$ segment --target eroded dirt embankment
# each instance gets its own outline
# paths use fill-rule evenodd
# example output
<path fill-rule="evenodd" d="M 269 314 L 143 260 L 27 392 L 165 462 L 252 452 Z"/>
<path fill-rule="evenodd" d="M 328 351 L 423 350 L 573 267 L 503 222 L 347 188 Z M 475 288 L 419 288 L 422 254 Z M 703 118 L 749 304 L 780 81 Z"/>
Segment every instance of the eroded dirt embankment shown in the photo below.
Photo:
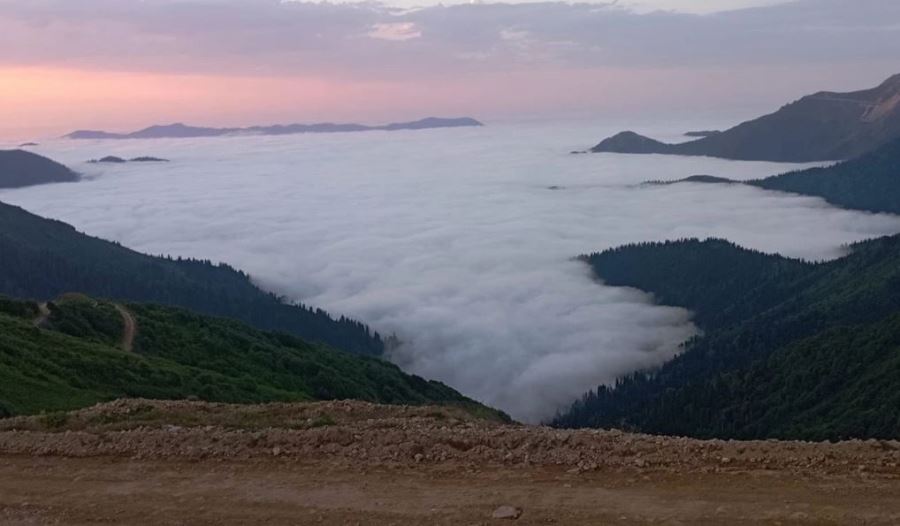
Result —
<path fill-rule="evenodd" d="M 285 459 L 331 459 L 371 464 L 394 463 L 450 463 L 477 467 L 489 464 L 508 466 L 552 466 L 581 471 L 619 469 L 642 471 L 705 472 L 760 470 L 789 470 L 795 473 L 816 474 L 867 473 L 873 475 L 900 476 L 900 442 L 874 440 L 831 443 L 702 440 L 644 435 L 602 430 L 558 430 L 542 427 L 503 424 L 479 419 L 458 408 L 389 406 L 350 401 L 244 406 L 177 401 L 122 400 L 70 413 L 0 420 L 0 454 L 83 457 L 111 455 L 144 458 L 236 458 L 245 459 L 275 456 Z"/>
<path fill-rule="evenodd" d="M 853 441 L 831 444 L 767 441 L 748 442 L 704 441 L 591 430 L 567 431 L 483 421 L 458 408 L 382 406 L 358 402 L 332 402 L 246 406 L 184 402 L 133 400 L 109 403 L 76 412 L 0 420 L 0 524 L 482 524 L 503 521 L 490 516 L 501 505 L 522 510 L 516 524 L 900 524 L 900 443 L 893 441 Z"/>

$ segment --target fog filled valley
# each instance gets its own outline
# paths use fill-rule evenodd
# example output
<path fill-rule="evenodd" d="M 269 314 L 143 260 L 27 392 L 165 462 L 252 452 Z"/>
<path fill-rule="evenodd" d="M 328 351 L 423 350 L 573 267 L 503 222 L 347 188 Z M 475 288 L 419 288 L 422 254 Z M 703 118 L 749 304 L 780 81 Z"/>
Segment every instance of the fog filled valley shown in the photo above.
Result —
<path fill-rule="evenodd" d="M 406 371 L 444 382 L 464 394 L 527 422 L 546 421 L 590 389 L 635 371 L 656 367 L 676 355 L 684 341 L 699 332 L 686 309 L 656 305 L 647 292 L 603 285 L 577 256 L 635 242 L 714 237 L 725 238 L 744 247 L 809 260 L 827 260 L 846 254 L 847 243 L 900 232 L 900 216 L 841 210 L 819 199 L 737 185 L 642 185 L 647 181 L 671 181 L 700 174 L 746 181 L 813 165 L 729 161 L 704 157 L 570 153 L 590 146 L 590 139 L 611 135 L 618 127 L 567 122 L 497 123 L 477 128 L 308 135 L 105 141 L 50 140 L 30 149 L 81 172 L 83 181 L 0 191 L 0 200 L 45 217 L 60 219 L 89 234 L 118 242 L 141 252 L 221 261 L 248 272 L 258 285 L 288 299 L 360 320 L 390 338 L 386 356 Z M 147 155 L 169 159 L 168 163 L 88 164 L 107 155 L 129 158 Z M 657 127 L 654 137 L 671 140 L 687 130 Z"/>
<path fill-rule="evenodd" d="M 0 0 L 0 525 L 417 525 L 894 526 L 900 524 L 900 5 L 897 0 L 488 0 Z"/>

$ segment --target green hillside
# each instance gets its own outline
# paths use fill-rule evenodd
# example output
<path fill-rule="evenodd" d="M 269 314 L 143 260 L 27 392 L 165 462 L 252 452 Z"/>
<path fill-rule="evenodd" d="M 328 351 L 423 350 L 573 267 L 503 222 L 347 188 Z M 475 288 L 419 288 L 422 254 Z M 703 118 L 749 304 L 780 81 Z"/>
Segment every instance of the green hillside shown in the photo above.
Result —
<path fill-rule="evenodd" d="M 621 427 L 655 433 L 705 437 L 833 439 L 851 437 L 900 437 L 900 404 L 887 411 L 877 409 L 896 401 L 900 380 L 900 347 L 897 340 L 900 299 L 900 235 L 855 244 L 851 254 L 836 261 L 814 264 L 750 251 L 721 240 L 690 240 L 632 245 L 584 257 L 599 277 L 610 284 L 636 287 L 655 294 L 660 303 L 683 306 L 694 311 L 703 335 L 687 343 L 685 352 L 657 370 L 623 378 L 612 388 L 601 386 L 554 420 L 556 426 Z"/>
<path fill-rule="evenodd" d="M 211 315 L 228 317 L 248 323 L 260 329 L 287 332 L 305 339 L 356 353 L 378 355 L 385 348 L 381 337 L 360 322 L 344 318 L 334 319 L 324 311 L 301 305 L 291 305 L 255 286 L 247 275 L 224 264 L 215 265 L 208 261 L 174 259 L 141 254 L 114 243 L 82 234 L 67 224 L 39 217 L 19 208 L 0 202 L 0 295 L 46 300 L 74 290 L 94 296 L 178 306 Z"/>
<path fill-rule="evenodd" d="M 830 166 L 791 172 L 746 183 L 762 188 L 822 197 L 831 204 L 851 209 L 900 214 L 900 140 L 895 140 L 866 155 Z"/>
<path fill-rule="evenodd" d="M 203 400 L 240 403 L 329 399 L 358 399 L 376 402 L 412 404 L 443 403 L 460 405 L 486 415 L 503 416 L 470 400 L 445 385 L 403 373 L 397 366 L 377 358 L 357 355 L 314 345 L 289 335 L 260 331 L 233 320 L 199 315 L 182 309 L 142 304 L 115 305 L 83 296 L 69 295 L 49 305 L 49 316 L 42 320 L 36 303 L 0 297 L 0 414 L 7 415 L 71 409 L 121 397 L 172 399 L 198 398 Z M 123 351 L 124 319 L 118 308 L 123 308 L 136 321 L 132 351 Z"/>

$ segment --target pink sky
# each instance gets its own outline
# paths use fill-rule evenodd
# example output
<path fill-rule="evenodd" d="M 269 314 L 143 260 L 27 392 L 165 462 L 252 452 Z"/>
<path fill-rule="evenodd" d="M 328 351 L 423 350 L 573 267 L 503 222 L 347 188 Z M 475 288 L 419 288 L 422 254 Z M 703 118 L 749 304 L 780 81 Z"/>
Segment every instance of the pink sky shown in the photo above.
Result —
<path fill-rule="evenodd" d="M 900 70 L 900 5 L 890 0 L 872 0 L 859 9 L 839 0 L 812 0 L 749 11 L 700 16 L 668 13 L 638 14 L 623 8 L 565 4 L 477 5 L 398 12 L 384 7 L 289 3 L 272 0 L 218 0 L 214 2 L 155 0 L 45 0 L 38 2 L 13 0 L 0 4 L 0 138 L 27 139 L 60 135 L 79 128 L 125 131 L 175 121 L 217 126 L 323 121 L 386 122 L 430 116 L 471 116 L 483 120 L 543 116 L 592 116 L 611 118 L 700 115 L 750 116 L 815 90 L 865 88 Z"/>

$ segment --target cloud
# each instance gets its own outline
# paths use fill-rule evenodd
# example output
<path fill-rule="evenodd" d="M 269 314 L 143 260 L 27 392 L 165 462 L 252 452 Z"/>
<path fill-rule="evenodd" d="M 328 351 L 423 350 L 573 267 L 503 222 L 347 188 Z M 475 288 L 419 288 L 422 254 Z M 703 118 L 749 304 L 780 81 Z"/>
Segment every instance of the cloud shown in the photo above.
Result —
<path fill-rule="evenodd" d="M 376 23 L 368 34 L 371 38 L 387 40 L 402 41 L 418 38 L 422 36 L 422 33 L 413 22 L 396 22 L 394 23 Z"/>
<path fill-rule="evenodd" d="M 694 185 L 642 188 L 634 184 L 649 179 L 676 179 L 700 172 L 743 179 L 780 172 L 783 165 L 658 156 L 568 155 L 568 151 L 617 128 L 558 124 L 410 132 L 152 141 L 43 142 L 39 150 L 95 177 L 75 185 L 50 185 L 0 193 L 0 199 L 70 223 L 92 234 L 114 239 L 138 250 L 223 260 L 246 270 L 265 287 L 323 308 L 362 319 L 384 333 L 396 333 L 403 343 L 390 357 L 408 370 L 444 381 L 467 394 L 529 420 L 545 419 L 592 387 L 634 370 L 660 364 L 678 352 L 678 344 L 695 331 L 686 311 L 653 305 L 646 294 L 599 284 L 573 256 L 629 242 L 697 236 L 722 236 L 751 247 L 809 258 L 835 257 L 849 241 L 900 231 L 900 218 L 832 209 L 819 200 L 735 186 Z M 111 154 L 123 156 L 157 155 L 174 161 L 158 167 L 87 165 L 85 160 Z"/>
<path fill-rule="evenodd" d="M 24 131 L 57 134 L 84 127 L 136 128 L 164 120 L 223 126 L 253 125 L 262 122 L 325 120 L 403 120 L 436 113 L 470 115 L 481 119 L 525 115 L 594 115 L 609 119 L 626 114 L 636 116 L 730 115 L 735 121 L 760 114 L 805 94 L 825 89 L 841 91 L 872 87 L 900 69 L 900 3 L 893 0 L 802 0 L 785 4 L 702 15 L 667 12 L 635 12 L 616 3 L 562 3 L 441 5 L 401 10 L 378 3 L 319 3 L 271 0 L 0 0 L 0 127 L 0 135 L 27 138 Z M 108 103 L 137 92 L 134 102 L 122 108 Z M 94 79 L 67 90 L 72 77 L 85 74 Z M 21 86 L 10 94 L 6 84 Z M 133 85 L 119 88 L 127 77 Z"/>
<path fill-rule="evenodd" d="M 310 74 L 388 78 L 460 74 L 486 61 L 470 61 L 465 57 L 487 57 L 490 68 L 510 70 L 539 63 L 555 67 L 702 67 L 808 63 L 843 64 L 859 61 L 897 64 L 900 53 L 900 4 L 892 0 L 803 0 L 786 4 L 702 15 L 662 12 L 637 13 L 615 4 L 565 3 L 442 5 L 404 11 L 376 3 L 344 4 L 290 2 L 271 0 L 13 0 L 0 3 L 0 62 L 9 65 L 35 64 L 135 71 L 285 75 Z"/>

